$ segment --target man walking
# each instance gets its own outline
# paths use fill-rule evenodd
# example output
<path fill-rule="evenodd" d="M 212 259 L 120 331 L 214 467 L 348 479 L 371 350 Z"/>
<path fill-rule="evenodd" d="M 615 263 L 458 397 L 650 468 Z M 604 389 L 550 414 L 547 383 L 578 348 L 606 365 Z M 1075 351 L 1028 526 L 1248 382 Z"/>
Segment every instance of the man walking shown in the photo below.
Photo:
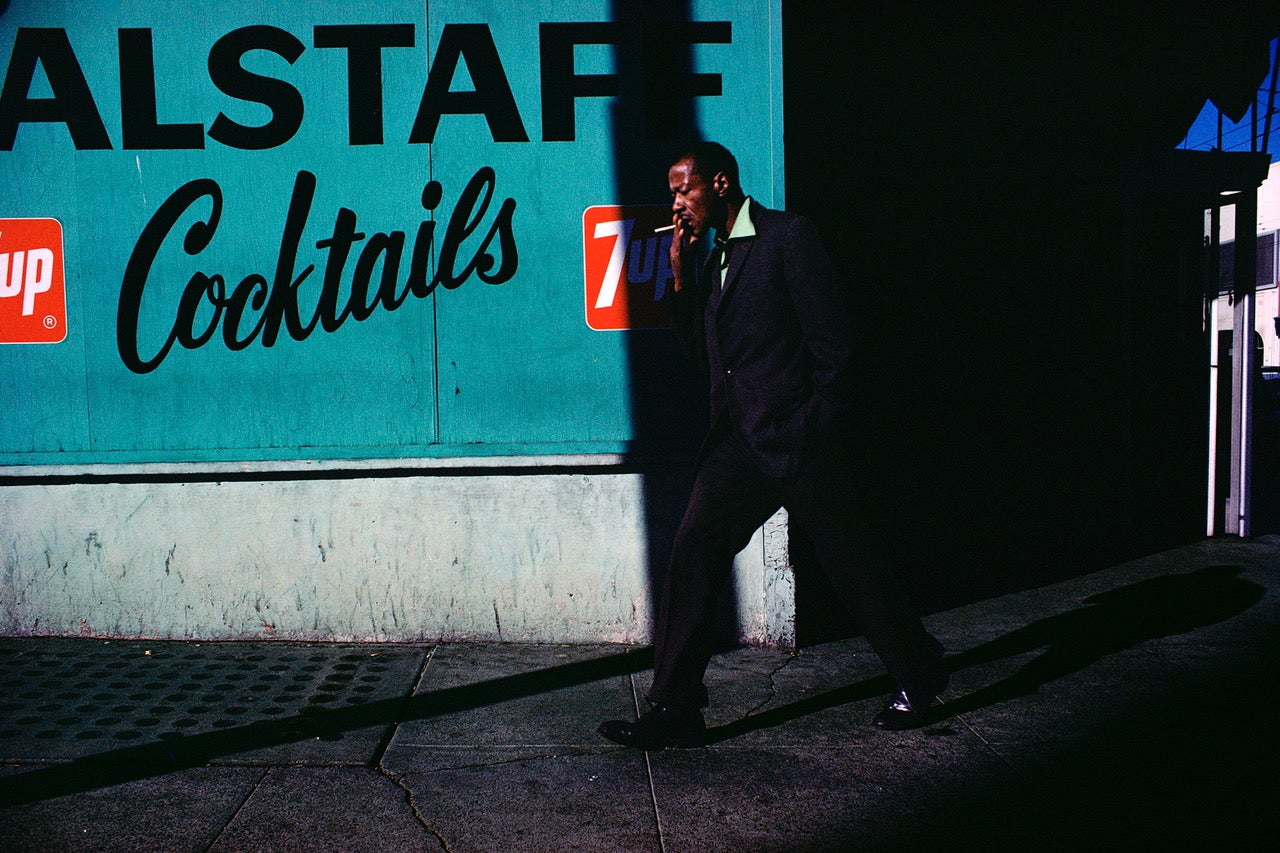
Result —
<path fill-rule="evenodd" d="M 716 599 L 729 580 L 734 555 L 746 546 L 754 531 L 782 505 L 812 539 L 820 565 L 861 634 L 869 641 L 900 688 L 896 697 L 872 722 L 889 730 L 918 727 L 948 680 L 941 647 L 909 607 L 899 580 L 867 547 L 866 522 L 852 507 L 859 484 L 851 478 L 854 453 L 843 430 L 853 409 L 847 304 L 829 257 L 808 219 L 762 207 L 743 193 L 734 156 L 720 144 L 705 142 L 693 145 L 669 169 L 674 229 L 670 260 L 675 279 L 670 305 L 677 330 L 709 378 L 711 426 L 702 448 L 688 506 L 675 539 L 669 569 L 658 603 L 651 709 L 636 720 L 610 720 L 599 731 L 612 742 L 647 750 L 705 744 L 703 709 L 709 701 L 703 678 L 714 649 Z M 715 246 L 704 265 L 693 260 L 715 231 Z"/>

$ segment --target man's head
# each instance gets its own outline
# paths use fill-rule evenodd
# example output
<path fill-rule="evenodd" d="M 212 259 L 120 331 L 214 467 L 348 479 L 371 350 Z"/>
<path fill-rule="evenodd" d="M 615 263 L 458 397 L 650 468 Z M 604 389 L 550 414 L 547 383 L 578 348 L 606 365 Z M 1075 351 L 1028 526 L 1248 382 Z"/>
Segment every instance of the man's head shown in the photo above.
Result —
<path fill-rule="evenodd" d="M 723 146 L 713 142 L 698 142 L 681 154 L 669 169 L 669 185 L 672 197 L 672 212 L 683 222 L 684 230 L 694 238 L 704 238 L 710 229 L 725 229 L 732 208 L 735 212 L 745 198 L 739 184 L 737 159 Z"/>

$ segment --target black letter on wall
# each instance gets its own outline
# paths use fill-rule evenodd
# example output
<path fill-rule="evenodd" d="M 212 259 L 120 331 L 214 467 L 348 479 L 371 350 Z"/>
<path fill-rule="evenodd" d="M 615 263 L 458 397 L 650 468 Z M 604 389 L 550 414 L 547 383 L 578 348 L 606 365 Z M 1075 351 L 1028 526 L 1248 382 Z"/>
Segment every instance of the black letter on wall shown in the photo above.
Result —
<path fill-rule="evenodd" d="M 680 105 L 691 103 L 693 96 L 720 96 L 722 92 L 721 74 L 691 73 L 686 70 L 690 44 L 731 44 L 731 22 L 654 22 L 646 25 L 643 37 L 644 68 L 645 133 L 648 138 L 659 138 L 672 135 L 678 126 Z"/>
<path fill-rule="evenodd" d="M 3 88 L 0 92 L 0 150 L 12 150 L 19 124 L 25 122 L 66 123 L 77 150 L 111 149 L 111 143 L 83 73 L 64 30 L 60 28 L 18 28 Z M 54 98 L 28 98 L 37 63 L 43 64 Z"/>
<path fill-rule="evenodd" d="M 302 124 L 304 110 L 302 95 L 291 85 L 283 81 L 249 72 L 240 65 L 241 58 L 251 50 L 267 50 L 279 55 L 292 65 L 305 50 L 304 45 L 290 33 L 275 27 L 259 25 L 237 29 L 220 38 L 212 47 L 208 61 L 210 78 L 221 91 L 235 98 L 265 104 L 272 112 L 272 118 L 267 124 L 257 127 L 246 127 L 220 113 L 210 127 L 209 137 L 230 147 L 248 150 L 259 150 L 279 146 L 290 140 Z"/>
<path fill-rule="evenodd" d="M 612 23 L 541 23 L 540 28 L 540 55 L 542 94 L 543 141 L 573 141 L 575 137 L 575 99 L 579 97 L 606 97 L 620 94 L 617 74 L 579 75 L 574 73 L 574 46 L 580 44 L 620 44 L 623 39 L 623 25 Z"/>
<path fill-rule="evenodd" d="M 382 49 L 386 47 L 413 47 L 415 43 L 414 28 L 411 24 L 388 25 L 315 26 L 314 31 L 314 43 L 317 48 L 347 48 L 349 141 L 351 145 L 383 144 Z"/>
<path fill-rule="evenodd" d="M 493 139 L 498 142 L 527 142 L 528 138 L 489 28 L 487 24 L 446 24 L 443 29 L 435 58 L 432 64 L 419 109 L 410 137 L 410 143 L 432 143 L 442 114 L 484 114 Z M 449 90 L 459 61 L 463 56 L 476 90 L 457 92 Z"/>
<path fill-rule="evenodd" d="M 152 35 L 151 29 L 120 29 L 118 33 L 121 97 L 122 147 L 127 150 L 150 149 L 199 149 L 204 147 L 204 129 L 202 124 L 159 124 L 157 118 L 157 100 Z"/>

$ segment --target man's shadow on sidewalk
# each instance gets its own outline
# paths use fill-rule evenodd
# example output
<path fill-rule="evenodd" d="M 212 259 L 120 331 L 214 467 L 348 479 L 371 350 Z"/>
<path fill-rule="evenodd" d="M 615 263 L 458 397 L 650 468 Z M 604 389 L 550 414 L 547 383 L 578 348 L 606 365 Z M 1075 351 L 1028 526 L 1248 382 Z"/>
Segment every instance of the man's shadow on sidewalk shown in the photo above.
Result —
<path fill-rule="evenodd" d="M 1233 566 L 1212 566 L 1186 574 L 1162 576 L 1089 596 L 1083 607 L 1041 619 L 975 647 L 947 657 L 949 671 L 955 672 L 1044 650 L 1009 677 L 936 707 L 929 717 L 930 724 L 1037 692 L 1041 686 L 1085 669 L 1107 655 L 1133 648 L 1146 641 L 1173 636 L 1225 621 L 1255 605 L 1267 591 L 1261 586 L 1237 576 L 1244 570 Z M 891 692 L 894 687 L 885 675 L 759 713 L 709 731 L 709 742 L 719 742 L 756 730 L 773 727 L 827 709 Z"/>
<path fill-rule="evenodd" d="M 262 720 L 244 726 L 98 753 L 68 763 L 0 777 L 0 805 L 28 803 L 161 775 L 245 752 L 378 725 L 394 724 L 465 711 L 632 673 L 652 667 L 652 653 L 648 648 L 438 691 L 343 708 L 306 712 L 287 719 Z M 1103 656 L 1130 648 L 1144 641 L 1174 635 L 1227 620 L 1258 602 L 1266 591 L 1261 586 L 1238 578 L 1241 568 L 1220 565 L 1187 574 L 1161 577 L 1091 596 L 1083 608 L 1048 617 L 949 658 L 952 671 L 1010 658 L 1043 648 L 1044 652 L 1010 677 L 945 705 L 946 717 L 1034 692 L 1043 684 L 1085 668 Z M 747 717 L 708 732 L 711 743 L 780 724 L 832 707 L 889 693 L 893 686 L 885 675 Z"/>

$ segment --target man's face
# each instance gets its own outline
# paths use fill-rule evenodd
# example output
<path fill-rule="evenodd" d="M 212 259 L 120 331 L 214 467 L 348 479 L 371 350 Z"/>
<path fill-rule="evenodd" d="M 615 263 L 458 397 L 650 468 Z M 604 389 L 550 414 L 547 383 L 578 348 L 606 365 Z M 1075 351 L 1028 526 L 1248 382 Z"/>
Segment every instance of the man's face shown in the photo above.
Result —
<path fill-rule="evenodd" d="M 672 198 L 672 210 L 674 217 L 681 221 L 684 233 L 692 238 L 703 238 L 709 230 L 722 225 L 724 204 L 716 190 L 712 179 L 693 171 L 693 161 L 685 157 L 669 169 L 669 185 Z"/>

